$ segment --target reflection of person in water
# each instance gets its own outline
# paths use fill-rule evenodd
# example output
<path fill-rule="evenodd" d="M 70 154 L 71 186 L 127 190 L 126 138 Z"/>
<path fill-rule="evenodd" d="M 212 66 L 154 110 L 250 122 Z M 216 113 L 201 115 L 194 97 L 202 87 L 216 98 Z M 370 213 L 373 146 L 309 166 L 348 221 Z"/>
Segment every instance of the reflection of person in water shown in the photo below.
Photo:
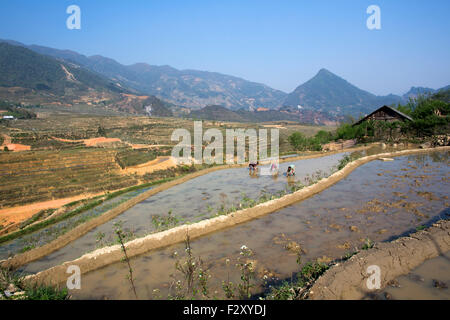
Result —
<path fill-rule="evenodd" d="M 278 175 L 278 164 L 274 162 L 274 163 L 271 164 L 270 173 L 271 171 L 272 176 L 274 176 Z"/>

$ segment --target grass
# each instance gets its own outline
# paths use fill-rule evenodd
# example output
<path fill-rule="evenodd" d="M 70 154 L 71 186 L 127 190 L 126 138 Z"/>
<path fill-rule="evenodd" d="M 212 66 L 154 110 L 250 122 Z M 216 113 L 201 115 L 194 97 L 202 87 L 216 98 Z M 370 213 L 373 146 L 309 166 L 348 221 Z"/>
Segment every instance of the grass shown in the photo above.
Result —
<path fill-rule="evenodd" d="M 122 151 L 119 151 L 116 155 L 115 160 L 121 167 L 123 169 L 127 167 L 133 166 L 148 162 L 154 160 L 159 156 L 165 156 L 170 155 L 170 150 L 166 150 L 165 152 L 161 152 L 157 150 L 139 149 L 135 150 L 131 149 L 126 149 Z"/>
<path fill-rule="evenodd" d="M 373 248 L 374 246 L 374 242 L 368 238 L 367 238 L 361 249 L 363 250 L 367 250 Z"/>
<path fill-rule="evenodd" d="M 261 299 L 272 300 L 291 300 L 304 299 L 307 293 L 307 289 L 323 274 L 328 270 L 330 266 L 328 264 L 316 262 L 307 262 L 296 275 L 296 280 L 290 281 L 285 281 L 280 285 L 275 287 L 271 287 L 270 292 L 265 296 Z"/>
<path fill-rule="evenodd" d="M 163 231 L 174 227 L 177 226 L 181 219 L 177 217 L 172 214 L 172 210 L 169 210 L 167 216 L 155 215 L 152 216 L 152 223 L 157 231 Z"/>
<path fill-rule="evenodd" d="M 65 288 L 61 289 L 58 287 L 44 285 L 30 282 L 24 280 L 24 277 L 20 276 L 16 273 L 10 270 L 0 267 L 0 300 L 65 300 L 69 299 L 68 290 Z M 10 288 L 14 288 L 15 293 L 21 293 L 18 295 L 12 295 L 8 297 Z"/>

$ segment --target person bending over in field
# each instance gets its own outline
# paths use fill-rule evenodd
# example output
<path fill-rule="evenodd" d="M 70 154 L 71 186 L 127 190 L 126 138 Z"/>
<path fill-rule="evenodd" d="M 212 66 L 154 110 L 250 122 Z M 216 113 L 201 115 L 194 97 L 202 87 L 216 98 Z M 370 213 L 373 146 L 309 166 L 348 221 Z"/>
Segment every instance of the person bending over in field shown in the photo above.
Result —
<path fill-rule="evenodd" d="M 287 170 L 287 171 L 286 175 L 289 176 L 295 176 L 295 167 L 294 165 L 290 165 Z"/>
<path fill-rule="evenodd" d="M 256 172 L 257 170 L 258 164 L 259 166 L 259 161 L 255 162 L 257 163 L 249 163 L 249 168 L 250 172 Z"/>

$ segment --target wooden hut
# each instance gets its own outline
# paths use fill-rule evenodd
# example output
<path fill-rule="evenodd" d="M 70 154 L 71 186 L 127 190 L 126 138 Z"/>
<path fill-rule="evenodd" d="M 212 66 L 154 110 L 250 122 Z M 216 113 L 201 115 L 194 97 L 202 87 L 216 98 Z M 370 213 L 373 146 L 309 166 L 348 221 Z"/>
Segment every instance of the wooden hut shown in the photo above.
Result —
<path fill-rule="evenodd" d="M 391 107 L 384 105 L 363 118 L 352 125 L 354 126 L 358 125 L 365 121 L 369 120 L 389 122 L 400 121 L 404 122 L 407 121 L 412 121 L 412 118 L 397 110 Z"/>

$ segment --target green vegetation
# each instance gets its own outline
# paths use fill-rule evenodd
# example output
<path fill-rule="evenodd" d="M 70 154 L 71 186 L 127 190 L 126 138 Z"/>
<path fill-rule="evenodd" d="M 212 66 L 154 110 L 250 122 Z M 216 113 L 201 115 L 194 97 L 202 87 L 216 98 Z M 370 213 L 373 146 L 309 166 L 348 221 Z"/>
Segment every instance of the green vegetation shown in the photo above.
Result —
<path fill-rule="evenodd" d="M 405 132 L 420 137 L 426 137 L 436 135 L 445 134 L 449 132 L 450 118 L 450 103 L 439 100 L 436 99 L 436 95 L 429 98 L 425 98 L 420 96 L 416 99 L 410 101 L 407 105 L 403 106 L 403 110 L 410 114 L 414 121 L 405 124 L 402 129 Z"/>
<path fill-rule="evenodd" d="M 152 218 L 152 223 L 156 230 L 158 231 L 162 231 L 175 227 L 180 221 L 181 220 L 177 217 L 173 216 L 172 211 L 173 210 L 169 210 L 167 216 L 153 215 Z"/>
<path fill-rule="evenodd" d="M 134 150 L 132 149 L 127 149 L 120 151 L 116 154 L 115 159 L 122 169 L 128 167 L 137 165 L 148 162 L 154 160 L 159 156 L 167 155 L 168 153 L 167 151 L 163 152 L 157 150 L 141 149 Z"/>
<path fill-rule="evenodd" d="M 323 130 L 319 130 L 313 137 L 306 137 L 303 133 L 299 132 L 295 132 L 287 138 L 288 140 L 295 150 L 302 151 L 310 150 L 311 151 L 322 151 L 322 145 L 327 143 L 333 139 L 332 133 Z"/>
<path fill-rule="evenodd" d="M 16 273 L 10 270 L 0 267 L 0 300 L 65 300 L 69 299 L 68 291 L 66 288 L 62 289 L 56 287 L 33 283 L 25 281 L 24 277 L 20 276 Z"/>
<path fill-rule="evenodd" d="M 25 294 L 27 300 L 68 300 L 69 296 L 67 288 L 59 289 L 55 287 L 49 286 L 39 286 L 35 285 L 35 286 L 26 287 Z"/>
<path fill-rule="evenodd" d="M 360 153 L 352 153 L 349 155 L 345 155 L 339 162 L 337 168 L 339 170 L 343 169 L 347 164 L 353 161 L 358 159 L 361 155 Z"/>
<path fill-rule="evenodd" d="M 14 104 L 3 101 L 0 101 L 0 110 L 3 110 L 8 112 L 2 113 L 1 114 L 2 118 L 4 116 L 12 116 L 17 119 L 34 119 L 38 116 L 33 112 L 31 111 L 26 109 L 23 105 L 19 104 Z"/>
<path fill-rule="evenodd" d="M 443 91 L 431 96 L 420 96 L 416 99 L 412 99 L 406 104 L 396 106 L 397 110 L 410 116 L 414 120 L 404 122 L 398 121 L 390 122 L 369 120 L 356 125 L 352 125 L 355 121 L 351 119 L 347 122 L 341 124 L 334 133 L 329 133 L 324 131 L 320 131 L 313 137 L 308 138 L 299 132 L 295 132 L 288 137 L 288 141 L 296 150 L 303 151 L 321 151 L 321 145 L 336 140 L 344 140 L 355 139 L 359 142 L 388 141 L 409 140 L 413 138 L 418 138 L 425 139 L 437 135 L 449 134 L 450 120 L 450 104 L 448 101 L 449 90 Z"/>
<path fill-rule="evenodd" d="M 173 279 L 174 279 L 171 287 L 175 291 L 169 293 L 169 299 L 180 300 L 203 298 L 209 298 L 209 292 L 208 283 L 210 276 L 208 270 L 200 257 L 194 257 L 192 249 L 189 234 L 186 234 L 185 243 L 185 249 L 186 257 L 184 260 L 176 259 L 175 268 L 181 275 L 181 280 L 176 279 L 176 275 L 172 275 Z M 175 258 L 178 254 L 174 252 Z"/>
<path fill-rule="evenodd" d="M 329 269 L 329 265 L 324 263 L 314 262 L 308 262 L 301 268 L 300 272 L 296 275 L 295 279 L 290 282 L 286 281 L 278 287 L 271 287 L 270 292 L 266 295 L 265 299 L 270 300 L 285 300 L 304 299 L 307 293 L 307 289 L 323 274 Z"/>
<path fill-rule="evenodd" d="M 373 248 L 374 246 L 374 242 L 368 238 L 367 238 L 361 249 L 363 250 L 367 250 Z"/>
<path fill-rule="evenodd" d="M 127 91 L 112 83 L 107 79 L 84 68 L 78 68 L 45 55 L 38 54 L 26 48 L 12 45 L 5 43 L 0 43 L 0 68 L 2 71 L 0 74 L 0 86 L 5 87 L 20 87 L 39 91 L 47 94 L 51 93 L 59 96 L 63 96 L 67 93 L 75 95 L 81 92 L 87 93 L 89 88 L 93 88 L 110 92 L 127 92 Z M 75 82 L 72 77 L 77 80 Z"/>

